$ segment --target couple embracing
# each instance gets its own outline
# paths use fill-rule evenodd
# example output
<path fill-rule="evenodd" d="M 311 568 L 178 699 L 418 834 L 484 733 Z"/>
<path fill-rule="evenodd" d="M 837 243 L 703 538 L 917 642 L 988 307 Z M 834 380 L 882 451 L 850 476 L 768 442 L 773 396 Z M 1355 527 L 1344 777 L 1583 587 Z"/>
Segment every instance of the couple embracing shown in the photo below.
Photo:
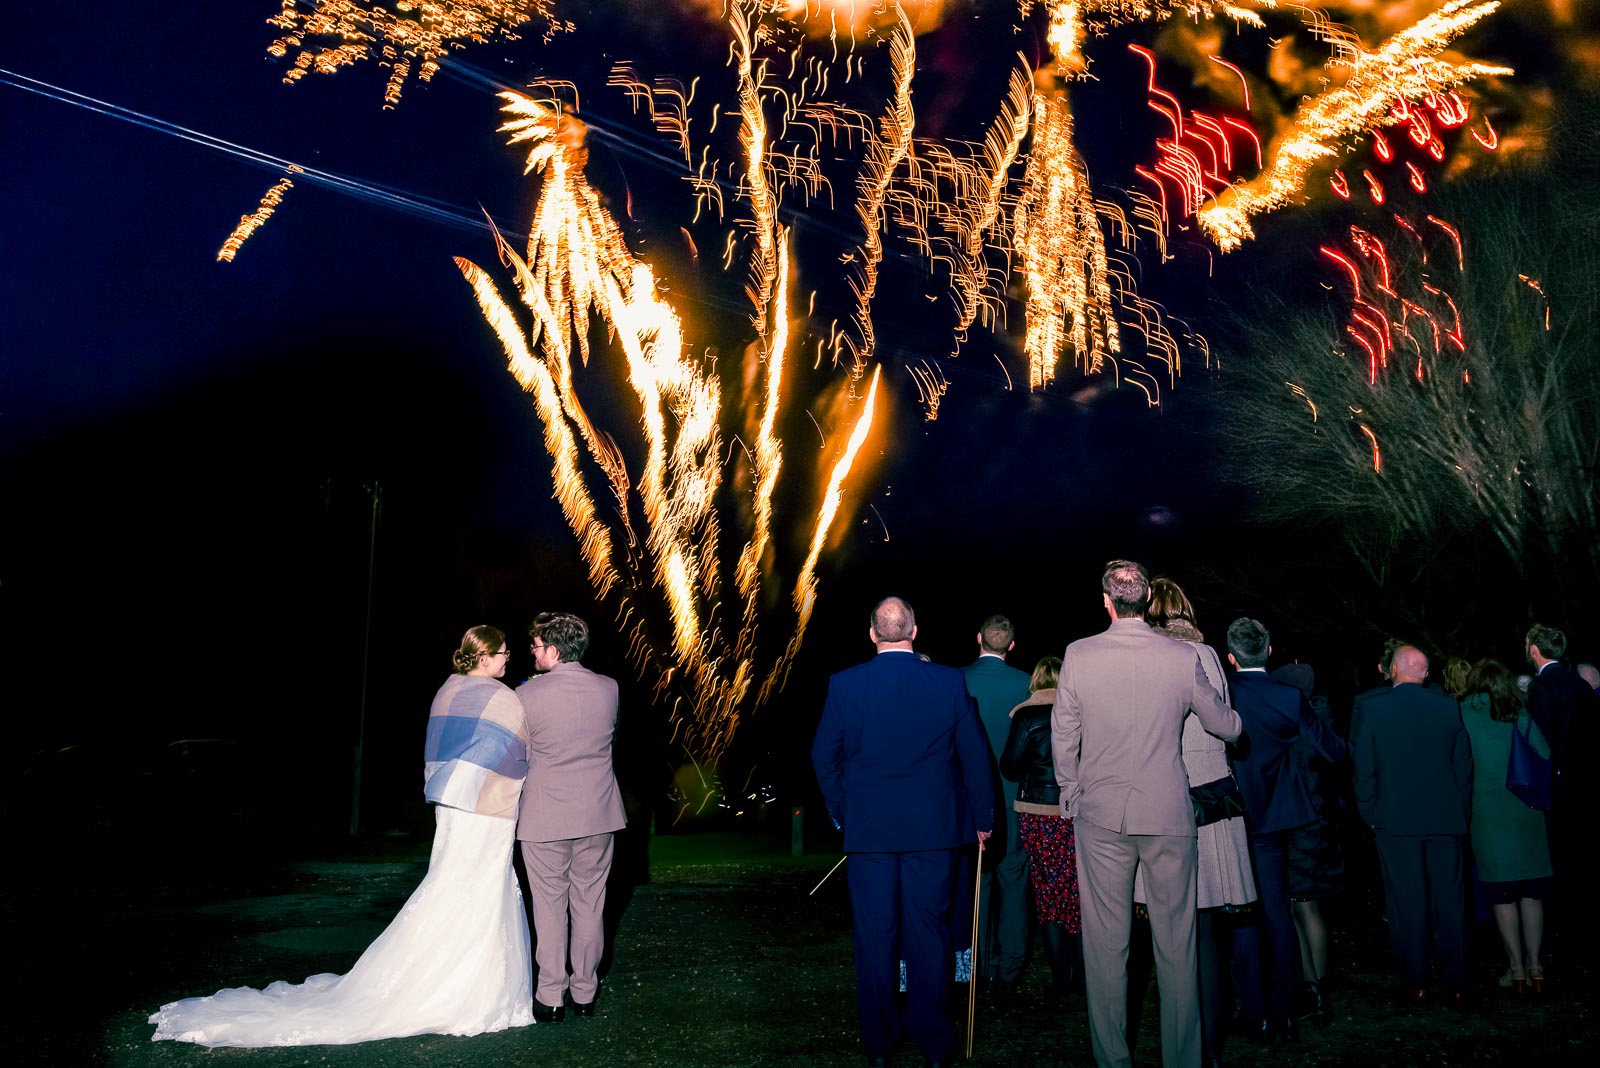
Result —
<path fill-rule="evenodd" d="M 262 990 L 240 987 L 164 1005 L 149 1021 L 158 1027 L 153 1037 L 217 1046 L 346 1044 L 420 1034 L 470 1035 L 564 1018 L 568 1001 L 575 1016 L 591 1016 L 598 992 L 597 971 L 603 949 L 603 913 L 615 833 L 626 821 L 613 769 L 612 746 L 618 710 L 618 683 L 581 666 L 589 629 L 576 615 L 543 612 L 529 629 L 537 674 L 512 693 L 501 681 L 510 656 L 502 631 L 485 625 L 469 629 L 452 658 L 454 672 L 437 693 L 430 712 L 425 748 L 425 796 L 436 808 L 436 828 L 428 874 L 394 920 L 345 975 L 318 974 L 297 985 L 279 981 Z M 538 970 L 537 990 L 533 989 L 528 927 L 510 854 L 513 838 L 520 843 L 532 899 Z"/>

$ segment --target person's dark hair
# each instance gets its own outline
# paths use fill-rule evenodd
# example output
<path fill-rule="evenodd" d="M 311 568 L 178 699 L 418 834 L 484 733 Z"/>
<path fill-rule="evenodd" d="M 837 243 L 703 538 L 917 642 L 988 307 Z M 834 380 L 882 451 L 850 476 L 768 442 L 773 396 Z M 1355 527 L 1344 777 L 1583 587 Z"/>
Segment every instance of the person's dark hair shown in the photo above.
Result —
<path fill-rule="evenodd" d="M 1194 608 L 1180 587 L 1173 580 L 1163 577 L 1158 577 L 1150 582 L 1150 598 L 1144 613 L 1146 621 L 1154 628 L 1159 629 L 1177 619 L 1192 624 L 1196 623 Z"/>
<path fill-rule="evenodd" d="M 915 624 L 914 610 L 904 599 L 894 596 L 884 598 L 874 608 L 871 615 L 871 626 L 880 642 L 901 642 L 911 640 Z"/>
<path fill-rule="evenodd" d="M 1537 646 L 1545 658 L 1551 660 L 1559 660 L 1565 653 L 1567 643 L 1565 633 L 1555 627 L 1536 623 L 1527 631 L 1526 642 L 1530 647 Z"/>
<path fill-rule="evenodd" d="M 1003 655 L 1010 649 L 1015 637 L 1014 627 L 1006 616 L 996 614 L 985 619 L 980 628 L 980 638 L 983 651 Z"/>
<path fill-rule="evenodd" d="M 1119 618 L 1138 617 L 1142 615 L 1149 598 L 1150 583 L 1146 568 L 1135 562 L 1120 559 L 1107 562 L 1102 577 L 1102 590 L 1111 600 L 1114 614 Z"/>
<path fill-rule="evenodd" d="M 1485 693 L 1491 700 L 1491 718 L 1499 722 L 1516 722 L 1523 708 L 1523 702 L 1515 677 L 1505 665 L 1494 659 L 1484 659 L 1473 665 L 1467 681 L 1468 693 Z"/>
<path fill-rule="evenodd" d="M 1054 688 L 1058 685 L 1060 668 L 1063 662 L 1060 657 L 1052 656 L 1044 656 L 1036 663 L 1030 678 L 1030 693 Z"/>
<path fill-rule="evenodd" d="M 1446 694 L 1459 699 L 1469 693 L 1468 680 L 1472 670 L 1472 664 L 1460 657 L 1452 657 L 1446 662 L 1442 677 L 1442 685 Z"/>
<path fill-rule="evenodd" d="M 1380 657 L 1379 666 L 1381 674 L 1386 678 L 1392 678 L 1393 672 L 1393 661 L 1395 653 L 1401 648 L 1411 643 L 1404 639 L 1392 637 L 1385 641 Z"/>
<path fill-rule="evenodd" d="M 504 632 L 492 626 L 480 625 L 471 628 L 464 634 L 459 647 L 452 655 L 452 667 L 456 674 L 466 674 L 476 667 L 484 656 L 490 655 L 500 650 L 505 644 Z"/>
<path fill-rule="evenodd" d="M 1228 650 L 1240 668 L 1264 667 L 1267 661 L 1270 647 L 1270 635 L 1266 627 L 1257 620 L 1246 617 L 1235 620 L 1229 627 L 1226 636 Z"/>
<path fill-rule="evenodd" d="M 538 615 L 529 627 L 530 638 L 537 638 L 544 644 L 555 648 L 562 663 L 577 663 L 588 649 L 589 633 L 586 623 L 580 618 L 570 613 L 546 612 Z"/>

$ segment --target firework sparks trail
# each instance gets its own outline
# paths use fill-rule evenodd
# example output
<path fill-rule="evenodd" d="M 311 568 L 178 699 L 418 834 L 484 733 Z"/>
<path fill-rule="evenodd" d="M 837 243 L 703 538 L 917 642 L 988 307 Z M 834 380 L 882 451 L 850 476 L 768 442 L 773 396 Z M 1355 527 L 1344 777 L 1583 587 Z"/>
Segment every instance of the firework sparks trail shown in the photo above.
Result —
<path fill-rule="evenodd" d="M 984 255 L 985 235 L 992 229 L 1000 214 L 1008 177 L 1029 129 L 1031 73 L 1023 60 L 1022 68 L 1012 71 L 1009 89 L 996 120 L 986 135 L 982 150 L 983 188 L 976 207 L 961 224 L 965 239 L 961 251 L 961 269 L 953 272 L 952 283 L 956 293 L 958 316 L 955 334 L 958 342 L 965 338 L 979 311 L 980 301 L 989 277 Z"/>
<path fill-rule="evenodd" d="M 680 670 L 690 698 L 673 706 L 673 719 L 690 751 L 716 756 L 726 747 L 756 679 L 754 616 L 763 555 L 771 534 L 771 504 L 783 457 L 776 428 L 783 392 L 791 292 L 789 251 L 780 227 L 775 236 L 774 286 L 760 424 L 751 455 L 757 478 L 753 536 L 740 556 L 736 576 L 746 603 L 738 638 L 730 643 L 714 621 L 719 588 L 717 498 L 723 479 L 722 389 L 713 371 L 687 355 L 677 314 L 658 294 L 652 269 L 629 252 L 621 230 L 582 176 L 584 125 L 553 102 L 504 92 L 509 140 L 529 147 L 527 169 L 542 176 L 525 257 L 500 240 L 499 250 L 534 321 L 526 334 L 485 273 L 467 260 L 457 260 L 510 359 L 511 371 L 534 397 L 552 457 L 557 496 L 584 552 L 593 584 L 602 596 L 621 578 L 609 529 L 601 522 L 580 471 L 583 449 L 611 480 L 624 525 L 633 488 L 643 506 L 652 583 L 664 596 L 672 630 L 670 656 L 658 657 L 639 623 L 631 644 L 643 661 L 658 661 L 659 690 Z M 588 363 L 588 319 L 593 314 L 609 325 L 625 360 L 629 382 L 639 401 L 647 453 L 635 488 L 614 442 L 590 424 L 573 387 L 574 356 Z M 761 699 L 782 683 L 812 612 L 819 556 L 833 527 L 852 464 L 871 426 L 878 380 L 876 374 L 855 428 L 830 477 L 795 591 L 796 630 L 768 673 Z M 624 595 L 625 614 L 636 614 Z"/>
<path fill-rule="evenodd" d="M 881 371 L 881 367 L 874 367 L 862 408 L 842 454 L 833 467 L 814 529 L 809 551 L 800 571 L 793 592 L 793 603 L 797 616 L 796 628 L 783 657 L 764 683 L 761 696 L 764 701 L 773 689 L 781 686 L 788 667 L 799 649 L 814 608 L 817 589 L 815 571 L 842 500 L 844 486 L 857 455 L 869 434 L 873 420 Z"/>
<path fill-rule="evenodd" d="M 1033 142 L 1014 218 L 1014 233 L 1028 290 L 1024 349 L 1029 361 L 1029 388 L 1040 389 L 1053 381 L 1062 350 L 1068 343 L 1086 371 L 1100 371 L 1104 356 L 1120 351 L 1120 336 L 1112 307 L 1105 246 L 1086 172 L 1073 147 L 1071 110 L 1063 92 L 1036 96 L 1033 111 Z"/>
<path fill-rule="evenodd" d="M 712 733 L 724 728 L 748 685 L 748 664 L 728 666 L 711 657 L 699 600 L 715 597 L 716 579 L 697 547 L 718 541 L 713 501 L 720 481 L 721 436 L 716 420 L 721 395 L 717 382 L 683 357 L 680 325 L 673 310 L 656 296 L 652 269 L 632 257 L 616 224 L 582 176 L 581 123 L 562 116 L 553 104 L 506 92 L 507 132 L 512 143 L 529 143 L 528 170 L 543 173 L 525 260 L 502 245 L 501 256 L 512 266 L 523 301 L 533 311 L 561 421 L 576 424 L 594 452 L 600 439 L 575 401 L 569 331 L 587 363 L 587 317 L 596 313 L 611 327 L 624 354 L 630 384 L 640 399 L 647 451 L 638 487 L 645 514 L 656 585 L 668 599 L 674 659 L 693 675 L 696 726 Z M 585 546 L 593 584 L 602 591 L 616 576 L 608 539 L 599 538 L 586 488 L 562 483 L 562 469 L 576 471 L 576 441 L 555 441 L 557 496 L 579 502 L 567 517 L 591 515 L 587 528 L 573 527 Z M 509 353 L 518 351 L 514 320 L 490 314 L 489 319 Z M 720 747 L 714 735 L 694 740 L 713 751 Z M 540 403 L 550 445 L 551 413 Z M 669 442 L 668 418 L 677 426 Z M 611 457 L 597 455 L 603 469 Z"/>
<path fill-rule="evenodd" d="M 246 241 L 270 218 L 293 184 L 292 178 L 286 177 L 279 181 L 264 194 L 256 211 L 250 215 L 242 216 L 238 225 L 219 249 L 216 258 L 218 262 L 233 262 L 238 252 Z M 303 173 L 298 166 L 288 167 L 290 174 Z"/>
<path fill-rule="evenodd" d="M 909 97 L 915 66 L 915 41 L 912 26 L 903 9 L 896 4 L 896 26 L 889 40 L 893 95 L 879 122 L 878 136 L 867 146 L 859 183 L 861 192 L 856 207 L 864 230 L 859 276 L 854 282 L 856 305 L 854 320 L 858 340 L 851 369 L 852 378 L 860 378 L 876 345 L 870 309 L 876 290 L 879 268 L 883 255 L 882 230 L 884 223 L 884 206 L 895 173 L 910 151 L 915 118 Z"/>
<path fill-rule="evenodd" d="M 1251 181 L 1229 188 L 1199 212 L 1199 222 L 1220 248 L 1227 252 L 1253 236 L 1251 217 L 1286 205 L 1301 193 L 1313 167 L 1338 155 L 1338 141 L 1410 118 L 1395 107 L 1401 102 L 1440 94 L 1475 77 L 1513 74 L 1509 68 L 1474 62 L 1458 63 L 1436 58 L 1452 41 L 1499 6 L 1498 0 L 1451 0 L 1445 6 L 1390 39 L 1374 52 L 1349 45 L 1349 74 L 1343 84 L 1320 94 L 1301 107 L 1288 131 L 1277 142 L 1266 170 Z"/>
<path fill-rule="evenodd" d="M 400 0 L 391 8 L 355 0 L 282 0 L 281 11 L 267 22 L 283 32 L 267 49 L 277 59 L 296 53 L 283 81 L 292 84 L 310 72 L 326 74 L 374 57 L 391 71 L 384 92 L 385 108 L 397 105 L 415 62 L 418 81 L 430 82 L 447 50 L 464 45 L 518 40 L 517 30 L 538 18 L 546 22 L 545 38 L 571 26 L 552 17 L 553 0 Z M 326 39 L 325 45 L 308 44 L 308 39 Z"/>

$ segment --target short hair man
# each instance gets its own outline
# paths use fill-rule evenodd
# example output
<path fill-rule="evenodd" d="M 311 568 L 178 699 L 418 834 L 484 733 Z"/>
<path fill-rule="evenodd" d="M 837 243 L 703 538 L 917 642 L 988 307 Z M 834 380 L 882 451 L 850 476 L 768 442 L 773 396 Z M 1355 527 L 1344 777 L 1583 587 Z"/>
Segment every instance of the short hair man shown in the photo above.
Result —
<path fill-rule="evenodd" d="M 576 1016 L 592 1016 L 599 985 L 597 971 L 604 947 L 603 916 L 615 834 L 627 820 L 613 769 L 613 738 L 618 716 L 618 685 L 613 679 L 592 672 L 579 662 L 589 646 L 589 631 L 584 621 L 572 614 L 545 612 L 529 628 L 537 675 L 517 688 L 529 731 L 529 773 L 522 794 L 517 833 L 528 877 L 537 943 L 535 957 L 538 971 L 533 1010 L 539 1023 L 562 1021 L 569 997 Z"/>
<path fill-rule="evenodd" d="M 1401 957 L 1406 998 L 1417 1002 L 1426 998 L 1427 967 L 1431 955 L 1437 960 L 1446 994 L 1454 1003 L 1462 1001 L 1467 980 L 1464 903 L 1463 843 L 1468 827 L 1472 774 L 1470 747 L 1457 700 L 1425 684 L 1429 667 L 1425 653 L 1407 644 L 1395 652 L 1391 692 L 1371 700 L 1365 729 L 1354 742 L 1355 792 L 1359 812 L 1373 829 L 1381 863 L 1392 943 Z"/>
<path fill-rule="evenodd" d="M 1345 757 L 1346 744 L 1317 718 L 1302 691 L 1267 676 L 1266 665 L 1271 649 L 1269 630 L 1254 618 L 1236 619 L 1227 630 L 1228 659 L 1235 669 L 1231 697 L 1250 745 L 1234 755 L 1232 765 L 1245 805 L 1250 832 L 1252 862 L 1257 883 L 1263 923 L 1242 928 L 1235 955 L 1235 982 L 1245 1018 L 1269 1034 L 1286 1035 L 1292 1030 L 1292 999 L 1299 975 L 1298 940 L 1289 901 L 1289 846 L 1295 831 L 1316 821 L 1318 812 L 1293 752 L 1296 742 L 1303 737 L 1324 760 L 1334 764 Z M 1270 961 L 1265 988 L 1261 982 L 1263 959 Z M 1261 935 L 1266 934 L 1270 955 L 1262 952 Z"/>
<path fill-rule="evenodd" d="M 953 950 L 949 922 L 960 848 L 989 838 L 994 821 L 991 761 L 982 728 L 959 671 L 920 660 L 911 645 L 916 634 L 914 611 L 903 599 L 890 596 L 873 608 L 868 634 L 877 651 L 872 660 L 833 675 L 811 753 L 828 814 L 844 834 L 853 920 L 859 1029 L 870 1065 L 885 1065 L 904 1029 L 932 1065 L 952 1062 L 957 1038 L 944 1010 Z M 896 1002 L 899 960 L 906 964 L 906 1006 L 903 1014 Z"/>
<path fill-rule="evenodd" d="M 1525 635 L 1525 653 L 1535 670 L 1526 692 L 1527 711 L 1549 744 L 1554 775 L 1554 797 L 1546 822 L 1555 880 L 1553 906 L 1564 934 L 1577 945 L 1593 944 L 1595 923 L 1573 894 L 1591 830 L 1589 815 L 1593 810 L 1596 790 L 1594 783 L 1593 736 L 1600 714 L 1594 689 L 1560 661 L 1567 649 L 1566 635 L 1556 627 L 1535 623 Z"/>
<path fill-rule="evenodd" d="M 995 774 L 1004 821 L 997 814 L 996 834 L 990 845 L 980 882 L 978 968 L 1003 996 L 1014 988 L 1026 959 L 1029 937 L 1027 906 L 1028 858 L 1020 843 L 1017 813 L 1013 810 L 1018 785 Z M 976 704 L 993 756 L 997 762 L 1009 736 L 1011 711 L 1029 697 L 1030 675 L 1004 663 L 1007 655 L 1015 646 L 1015 629 L 1004 615 L 992 615 L 984 620 L 977 634 L 978 658 L 963 670 L 966 687 Z"/>
<path fill-rule="evenodd" d="M 1188 644 L 1156 634 L 1141 617 L 1149 596 L 1149 576 L 1139 564 L 1116 559 L 1102 573 L 1102 602 L 1111 620 L 1106 632 L 1071 643 L 1065 651 L 1052 713 L 1052 748 L 1065 817 L 1074 821 L 1082 914 L 1085 969 L 1092 1047 L 1101 1068 L 1125 1068 L 1132 1063 L 1126 1040 L 1127 959 L 1131 928 L 1135 870 L 1143 868 L 1161 1002 L 1162 1057 L 1167 1068 L 1197 1064 L 1201 1058 L 1196 941 L 1196 830 L 1181 746 L 1182 724 L 1191 709 L 1210 733 L 1231 741 L 1240 733 L 1240 720 L 1213 688 L 1195 651 Z"/>

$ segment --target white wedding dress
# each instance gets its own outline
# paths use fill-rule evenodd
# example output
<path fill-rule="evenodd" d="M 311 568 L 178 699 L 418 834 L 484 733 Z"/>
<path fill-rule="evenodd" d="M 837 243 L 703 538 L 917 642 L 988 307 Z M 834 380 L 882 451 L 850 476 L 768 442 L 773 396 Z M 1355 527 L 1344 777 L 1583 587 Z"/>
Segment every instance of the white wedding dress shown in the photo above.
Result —
<path fill-rule="evenodd" d="M 510 860 L 516 821 L 436 805 L 436 829 L 428 873 L 388 928 L 372 943 L 346 975 L 318 974 L 295 986 L 279 980 L 262 990 L 242 987 L 166 1004 L 148 1020 L 157 1026 L 153 1040 L 171 1039 L 209 1046 L 253 1047 L 351 1043 L 422 1034 L 472 1035 L 532 1024 L 530 940 L 519 888 Z"/>

